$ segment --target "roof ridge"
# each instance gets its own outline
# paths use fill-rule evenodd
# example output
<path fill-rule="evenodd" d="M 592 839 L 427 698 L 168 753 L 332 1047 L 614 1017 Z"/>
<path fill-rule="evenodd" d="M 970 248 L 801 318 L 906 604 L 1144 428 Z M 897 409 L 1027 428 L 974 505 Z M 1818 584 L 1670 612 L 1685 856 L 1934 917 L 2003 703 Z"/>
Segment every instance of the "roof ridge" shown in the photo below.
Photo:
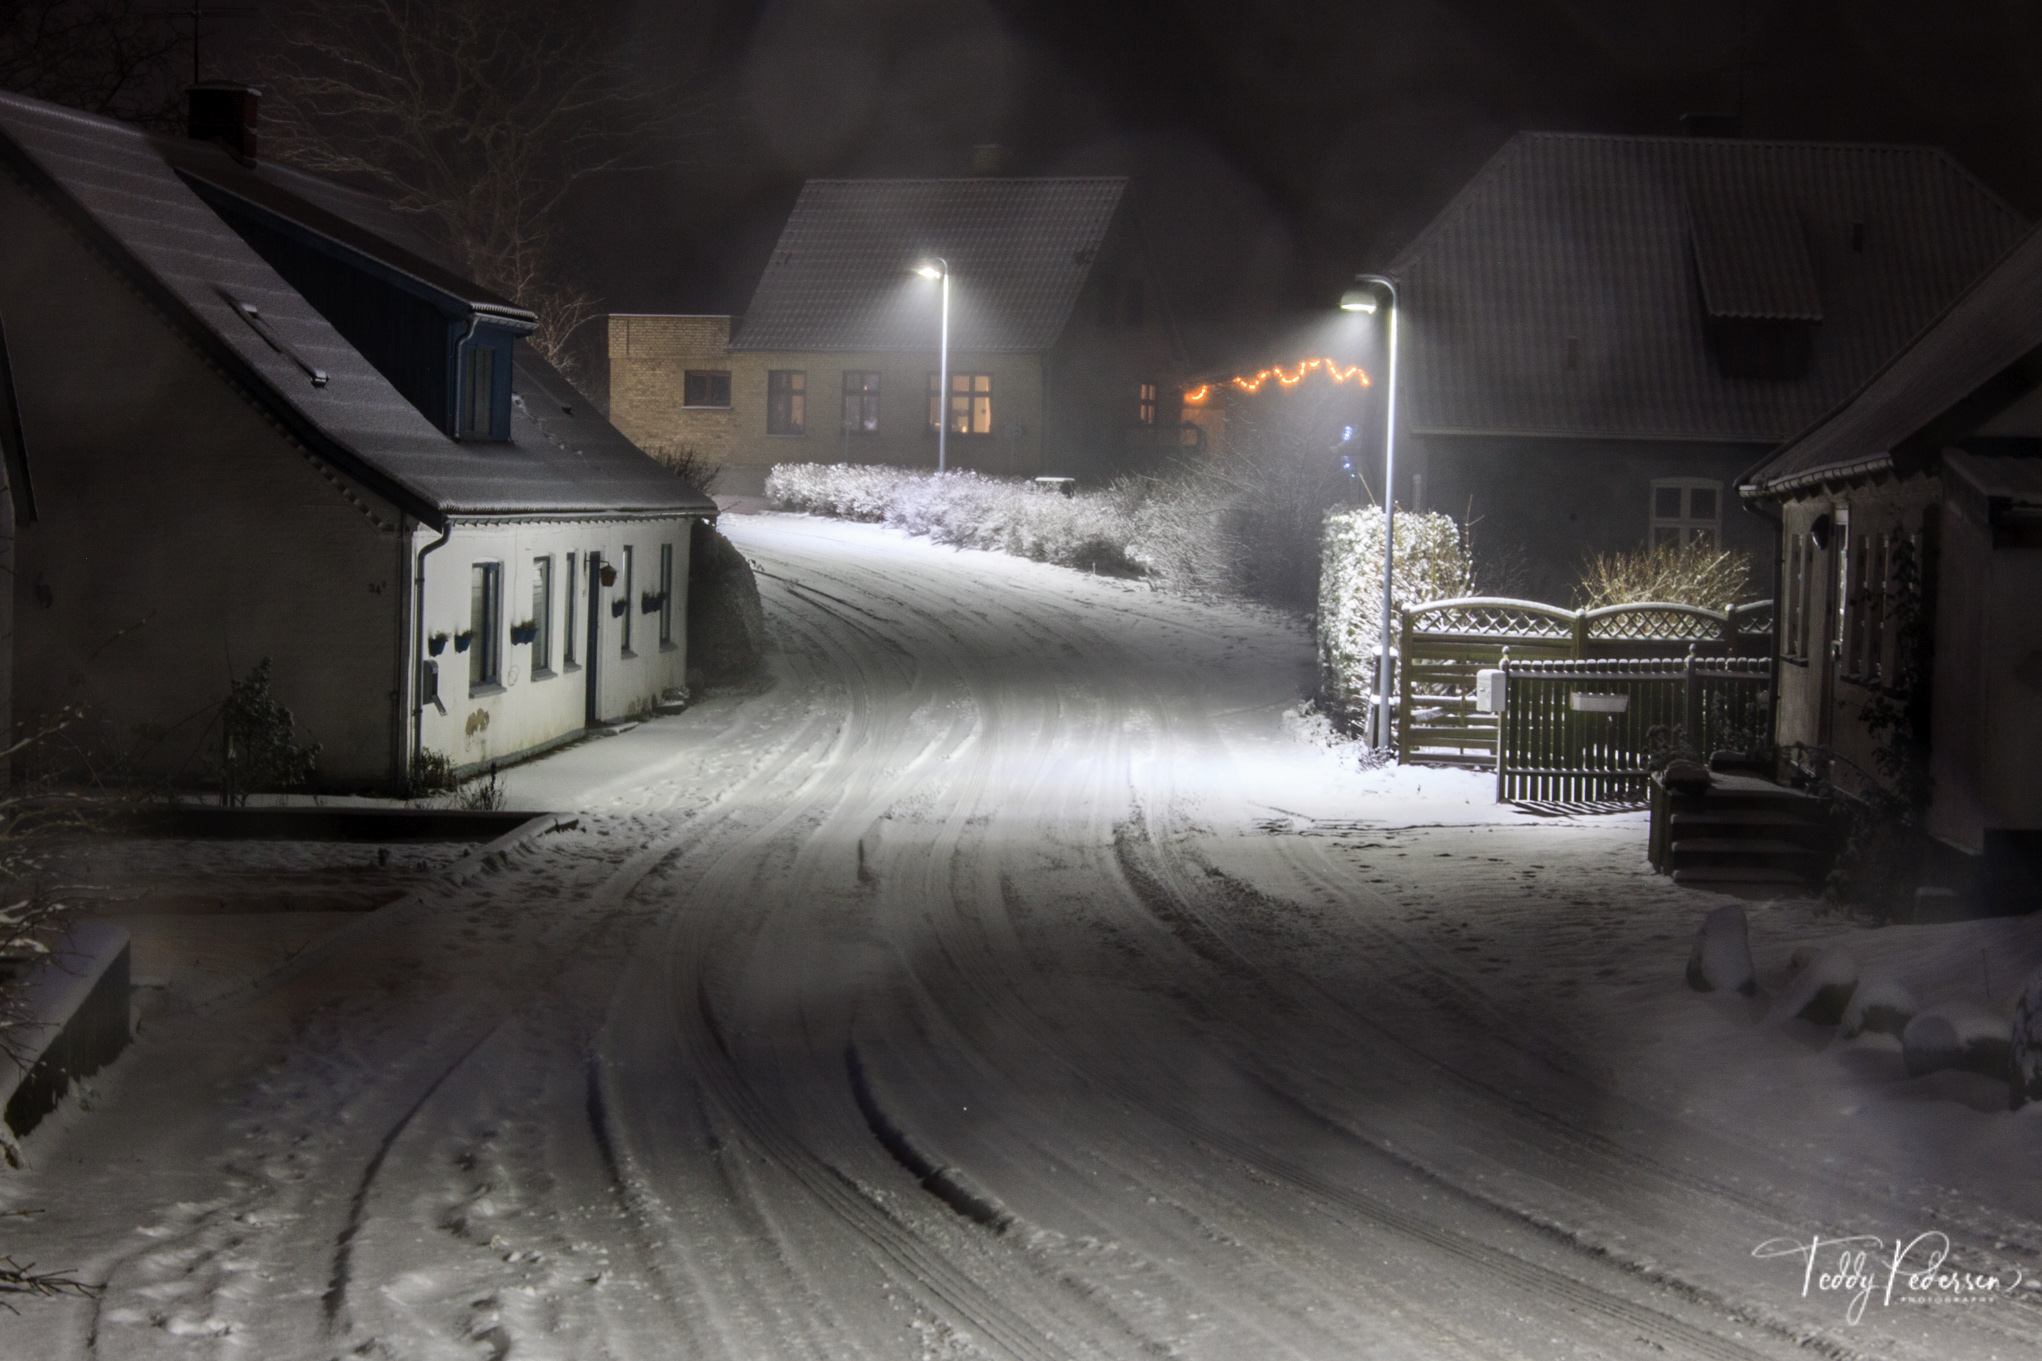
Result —
<path fill-rule="evenodd" d="M 966 176 L 812 177 L 804 181 L 804 187 L 819 184 L 1034 184 L 1057 183 L 1128 183 L 1132 177 L 1125 175 L 1058 176 Z"/>

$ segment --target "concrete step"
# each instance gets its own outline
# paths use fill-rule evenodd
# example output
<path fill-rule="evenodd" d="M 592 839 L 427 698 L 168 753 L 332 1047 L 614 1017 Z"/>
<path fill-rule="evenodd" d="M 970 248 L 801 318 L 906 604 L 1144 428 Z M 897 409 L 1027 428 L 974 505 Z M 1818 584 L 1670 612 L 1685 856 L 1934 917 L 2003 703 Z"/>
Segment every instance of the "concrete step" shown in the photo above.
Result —
<path fill-rule="evenodd" d="M 1688 866 L 1675 869 L 1671 876 L 1674 882 L 1686 886 L 1776 886 L 1804 888 L 1812 886 L 1812 876 L 1775 868 L 1711 865 L 1707 866 Z"/>
<path fill-rule="evenodd" d="M 1688 836 L 1673 840 L 1669 849 L 1676 859 L 1684 855 L 1733 855 L 1743 857 L 1804 857 L 1813 853 L 1811 847 L 1791 841 L 1753 837 L 1702 837 Z"/>

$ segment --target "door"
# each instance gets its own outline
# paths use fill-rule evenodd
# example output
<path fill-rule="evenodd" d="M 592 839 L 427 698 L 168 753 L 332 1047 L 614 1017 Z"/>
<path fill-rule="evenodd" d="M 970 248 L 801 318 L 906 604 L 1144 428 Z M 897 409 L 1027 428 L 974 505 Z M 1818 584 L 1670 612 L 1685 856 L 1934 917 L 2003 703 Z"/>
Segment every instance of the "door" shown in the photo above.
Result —
<path fill-rule="evenodd" d="M 590 552 L 587 557 L 586 637 L 584 641 L 585 725 L 593 727 L 601 723 L 599 692 L 602 585 L 603 563 L 599 552 Z"/>
<path fill-rule="evenodd" d="M 1822 650 L 1818 741 L 1824 749 L 1834 748 L 1837 710 L 1842 701 L 1838 693 L 1838 681 L 1843 668 L 1850 597 L 1851 549 L 1850 514 L 1848 506 L 1838 506 L 1833 510 L 1830 534 L 1831 568 L 1828 585 L 1830 594 L 1825 612 L 1825 645 Z"/>

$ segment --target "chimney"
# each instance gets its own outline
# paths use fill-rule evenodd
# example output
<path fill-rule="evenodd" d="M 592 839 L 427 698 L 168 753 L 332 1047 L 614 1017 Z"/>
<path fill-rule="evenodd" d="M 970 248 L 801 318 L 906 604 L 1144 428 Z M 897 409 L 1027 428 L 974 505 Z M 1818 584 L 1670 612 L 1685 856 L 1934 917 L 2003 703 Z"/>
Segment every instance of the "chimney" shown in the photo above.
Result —
<path fill-rule="evenodd" d="M 187 132 L 192 140 L 218 142 L 243 161 L 254 161 L 257 153 L 257 127 L 259 91 L 242 83 L 227 81 L 206 81 L 187 87 L 188 109 Z"/>
<path fill-rule="evenodd" d="M 997 176 L 1003 173 L 1004 147 L 997 142 L 974 145 L 971 164 L 973 176 Z"/>
<path fill-rule="evenodd" d="M 1681 132 L 1684 137 L 1734 139 L 1741 137 L 1741 118 L 1735 113 L 1706 113 L 1692 112 L 1681 115 Z"/>

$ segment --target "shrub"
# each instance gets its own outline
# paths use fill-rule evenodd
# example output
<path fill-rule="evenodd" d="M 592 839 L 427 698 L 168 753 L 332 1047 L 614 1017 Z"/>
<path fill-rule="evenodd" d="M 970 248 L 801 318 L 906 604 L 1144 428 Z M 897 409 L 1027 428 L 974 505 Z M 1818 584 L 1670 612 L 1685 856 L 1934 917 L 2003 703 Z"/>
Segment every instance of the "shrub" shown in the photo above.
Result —
<path fill-rule="evenodd" d="M 264 657 L 243 679 L 233 682 L 218 715 L 222 733 L 221 762 L 221 803 L 243 805 L 250 793 L 293 788 L 305 784 L 316 771 L 320 745 L 298 746 L 292 712 L 273 697 L 270 686 L 271 659 Z"/>
<path fill-rule="evenodd" d="M 1751 573 L 1751 556 L 1741 551 L 1720 549 L 1698 540 L 1683 544 L 1661 543 L 1621 552 L 1593 555 L 1584 560 L 1575 596 L 1583 609 L 1634 603 L 1674 603 L 1718 610 L 1744 595 Z"/>
<path fill-rule="evenodd" d="M 1324 519 L 1317 624 L 1324 701 L 1337 716 L 1350 721 L 1364 713 L 1371 695 L 1381 630 L 1384 534 L 1384 515 L 1380 506 L 1330 512 Z M 1472 590 L 1472 566 L 1459 524 L 1443 513 L 1405 511 L 1396 517 L 1392 604 L 1397 610 L 1428 601 L 1467 595 Z"/>
<path fill-rule="evenodd" d="M 1225 504 L 1212 488 L 1188 478 L 1125 478 L 1107 487 L 1064 495 L 1021 479 L 997 479 L 970 472 L 927 473 L 873 465 L 782 464 L 773 469 L 765 482 L 768 501 L 777 509 L 887 524 L 944 544 L 997 551 L 1076 569 L 1147 578 L 1172 589 L 1213 592 L 1238 586 L 1237 553 L 1223 523 Z"/>

